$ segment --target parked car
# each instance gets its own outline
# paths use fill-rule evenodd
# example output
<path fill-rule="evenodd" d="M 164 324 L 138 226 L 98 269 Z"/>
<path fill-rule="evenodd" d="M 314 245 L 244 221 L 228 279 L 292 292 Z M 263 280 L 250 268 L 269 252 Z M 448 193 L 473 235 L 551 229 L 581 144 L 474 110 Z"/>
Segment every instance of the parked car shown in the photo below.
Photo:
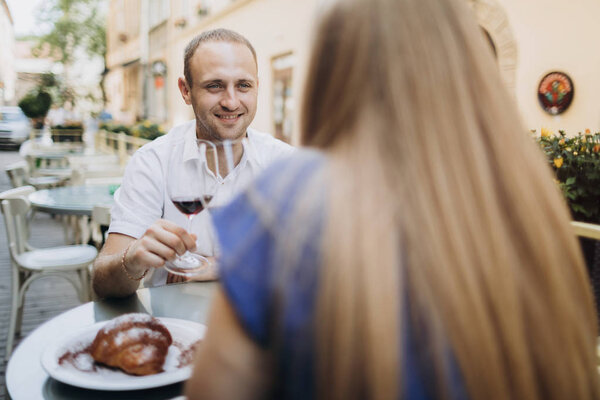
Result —
<path fill-rule="evenodd" d="M 30 121 L 19 107 L 3 106 L 0 109 L 0 145 L 6 144 L 20 146 L 23 142 L 29 138 L 31 127 Z"/>

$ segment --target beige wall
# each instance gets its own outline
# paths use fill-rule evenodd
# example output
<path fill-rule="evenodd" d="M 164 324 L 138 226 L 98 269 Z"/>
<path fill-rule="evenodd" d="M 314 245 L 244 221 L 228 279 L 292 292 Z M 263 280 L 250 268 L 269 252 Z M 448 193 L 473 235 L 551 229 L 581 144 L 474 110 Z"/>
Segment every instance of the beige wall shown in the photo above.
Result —
<path fill-rule="evenodd" d="M 600 36 L 597 29 L 600 12 L 600 0 L 573 0 L 567 3 L 561 0 L 497 0 L 504 8 L 517 42 L 518 54 L 518 61 L 516 73 L 516 97 L 527 128 L 539 131 L 542 126 L 554 130 L 564 129 L 571 135 L 588 128 L 594 131 L 600 130 L 600 101 L 597 96 L 600 91 Z M 570 107 L 563 114 L 552 116 L 544 112 L 538 103 L 537 90 L 540 80 L 549 72 L 556 70 L 562 71 L 571 77 L 574 85 L 574 96 Z"/>
<path fill-rule="evenodd" d="M 271 58 L 292 51 L 297 55 L 297 63 L 293 73 L 293 82 L 294 98 L 299 99 L 302 80 L 305 70 L 304 66 L 315 6 L 317 0 L 249 0 L 233 4 L 231 9 L 222 9 L 222 14 L 207 18 L 205 22 L 183 30 L 175 28 L 173 44 L 170 49 L 169 63 L 168 67 L 169 73 L 166 85 L 169 91 L 168 98 L 171 109 L 169 124 L 176 124 L 194 117 L 191 108 L 184 103 L 177 86 L 177 78 L 183 75 L 183 54 L 185 46 L 197 34 L 205 30 L 222 27 L 232 29 L 246 36 L 256 49 L 259 67 L 259 89 L 258 110 L 252 128 L 272 133 L 273 129 L 271 102 L 272 83 Z"/>
<path fill-rule="evenodd" d="M 0 62 L 0 105 L 9 104 L 16 104 L 15 93 L 16 73 L 14 67 L 14 37 L 13 22 L 5 0 L 0 0 L 0 58 L 3 62 Z"/>

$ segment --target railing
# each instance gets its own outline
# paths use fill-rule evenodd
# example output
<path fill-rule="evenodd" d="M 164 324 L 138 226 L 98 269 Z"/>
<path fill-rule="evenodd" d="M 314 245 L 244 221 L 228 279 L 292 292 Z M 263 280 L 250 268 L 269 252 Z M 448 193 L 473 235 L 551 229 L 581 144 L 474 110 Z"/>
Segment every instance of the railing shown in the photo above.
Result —
<path fill-rule="evenodd" d="M 591 255 L 586 257 L 586 259 L 590 281 L 594 295 L 597 315 L 598 320 L 600 321 L 600 225 L 576 221 L 571 221 L 571 226 L 575 234 L 582 239 L 593 239 L 593 248 L 587 249 L 592 251 Z M 587 246 L 583 241 L 581 242 L 582 246 Z M 585 251 L 585 247 L 581 248 Z"/>
<path fill-rule="evenodd" d="M 575 221 L 571 221 L 571 226 L 573 227 L 574 231 L 577 236 L 596 240 L 600 240 L 600 225 L 582 222 Z"/>
<path fill-rule="evenodd" d="M 83 128 L 61 129 L 51 128 L 51 135 L 53 142 L 57 143 L 60 142 L 74 142 L 83 143 L 83 132 L 84 134 Z"/>
<path fill-rule="evenodd" d="M 137 137 L 131 136 L 121 132 L 119 133 L 110 132 L 105 130 L 99 130 L 95 135 L 95 144 L 96 150 L 110 154 L 117 154 L 119 158 L 119 161 L 122 166 L 126 164 L 132 154 L 143 145 L 150 142 L 149 140 Z"/>

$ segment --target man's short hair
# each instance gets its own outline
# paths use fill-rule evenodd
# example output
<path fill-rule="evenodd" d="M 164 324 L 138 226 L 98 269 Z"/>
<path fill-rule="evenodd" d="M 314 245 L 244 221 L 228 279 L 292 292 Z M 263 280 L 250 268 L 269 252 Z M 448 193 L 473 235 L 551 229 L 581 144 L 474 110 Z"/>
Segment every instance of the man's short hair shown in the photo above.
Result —
<path fill-rule="evenodd" d="M 250 50 L 256 63 L 257 63 L 257 59 L 255 50 L 249 41 L 243 35 L 228 29 L 219 28 L 217 29 L 206 31 L 201 33 L 192 39 L 186 47 L 184 54 L 184 76 L 190 88 L 191 88 L 193 84 L 190 69 L 190 61 L 200 44 L 207 42 L 218 42 L 218 41 L 243 44 Z"/>

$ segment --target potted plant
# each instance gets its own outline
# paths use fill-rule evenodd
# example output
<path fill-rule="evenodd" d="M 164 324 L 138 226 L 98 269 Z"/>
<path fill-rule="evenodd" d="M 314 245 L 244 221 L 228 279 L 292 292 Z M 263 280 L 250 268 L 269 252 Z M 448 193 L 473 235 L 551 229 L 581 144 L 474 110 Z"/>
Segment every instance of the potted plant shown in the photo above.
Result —
<path fill-rule="evenodd" d="M 54 142 L 83 142 L 83 138 L 82 138 L 84 130 L 83 125 L 80 121 L 67 121 L 63 124 L 57 125 L 51 127 L 52 138 Z"/>
<path fill-rule="evenodd" d="M 538 141 L 545 154 L 549 164 L 554 171 L 559 186 L 569 206 L 574 220 L 600 224 L 600 133 L 591 133 L 589 129 L 572 137 L 568 137 L 564 131 L 559 131 L 558 136 L 547 130 L 543 129 Z"/>
<path fill-rule="evenodd" d="M 42 90 L 33 90 L 28 93 L 19 101 L 18 105 L 23 111 L 26 116 L 32 120 L 35 129 L 42 129 L 44 125 L 44 120 L 52 104 L 52 99 L 49 93 Z"/>
<path fill-rule="evenodd" d="M 543 128 L 537 140 L 546 156 L 548 163 L 555 173 L 557 183 L 570 209 L 573 220 L 600 224 L 600 132 L 593 133 L 588 129 L 572 137 L 568 137 L 564 131 L 559 131 L 558 136 Z M 594 289 L 597 306 L 600 311 L 600 241 L 581 238 L 580 242 Z"/>
<path fill-rule="evenodd" d="M 159 124 L 146 120 L 138 124 L 133 127 L 132 132 L 133 136 L 136 136 L 145 139 L 149 140 L 153 140 L 160 136 L 165 134 L 164 130 Z"/>

